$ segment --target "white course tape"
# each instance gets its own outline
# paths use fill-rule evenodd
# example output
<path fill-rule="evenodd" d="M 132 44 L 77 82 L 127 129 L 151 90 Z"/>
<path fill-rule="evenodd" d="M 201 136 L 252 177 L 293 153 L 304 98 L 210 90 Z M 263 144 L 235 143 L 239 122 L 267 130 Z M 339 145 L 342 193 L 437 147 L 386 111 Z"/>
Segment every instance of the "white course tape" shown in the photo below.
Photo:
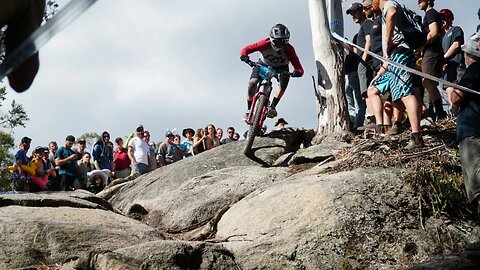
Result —
<path fill-rule="evenodd" d="M 400 64 L 385 58 L 363 48 L 351 42 L 335 33 L 331 32 L 332 36 L 336 39 L 344 43 L 351 45 L 364 52 L 379 60 L 384 61 L 394 66 L 412 73 L 417 75 L 440 83 L 449 87 L 450 87 L 474 94 L 480 95 L 480 92 L 476 91 L 460 85 L 452 83 L 440 78 L 435 77 L 431 75 L 423 73 L 419 71 Z"/>

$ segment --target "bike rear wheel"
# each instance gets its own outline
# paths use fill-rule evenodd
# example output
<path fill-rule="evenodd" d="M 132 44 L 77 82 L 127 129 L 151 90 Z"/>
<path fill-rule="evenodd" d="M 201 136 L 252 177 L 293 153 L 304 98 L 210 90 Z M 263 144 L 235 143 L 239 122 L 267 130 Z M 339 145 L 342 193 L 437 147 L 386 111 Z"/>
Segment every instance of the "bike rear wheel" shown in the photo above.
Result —
<path fill-rule="evenodd" d="M 260 95 L 257 100 L 254 107 L 253 111 L 250 112 L 253 113 L 252 120 L 247 136 L 247 141 L 244 150 L 244 155 L 248 156 L 251 154 L 251 150 L 255 136 L 260 133 L 260 122 L 262 114 L 262 111 L 266 102 L 266 96 L 264 95 Z"/>

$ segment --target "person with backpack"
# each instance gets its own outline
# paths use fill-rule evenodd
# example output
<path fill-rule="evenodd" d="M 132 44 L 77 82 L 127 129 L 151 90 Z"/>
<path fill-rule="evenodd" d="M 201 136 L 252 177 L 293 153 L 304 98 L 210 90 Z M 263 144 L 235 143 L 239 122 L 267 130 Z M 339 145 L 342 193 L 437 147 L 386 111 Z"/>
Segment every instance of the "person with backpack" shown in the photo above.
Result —
<path fill-rule="evenodd" d="M 97 170 L 107 169 L 113 172 L 113 149 L 109 146 L 110 138 L 110 134 L 106 131 L 104 131 L 101 137 L 94 145 L 92 153 L 92 156 L 94 160 L 94 165 Z"/>
<path fill-rule="evenodd" d="M 423 146 L 423 139 L 420 130 L 420 108 L 418 98 L 414 95 L 413 80 L 412 73 L 384 61 L 379 71 L 368 90 L 368 101 L 376 120 L 376 131 L 380 134 L 384 134 L 383 119 L 383 105 L 380 95 L 390 92 L 392 98 L 393 106 L 400 110 L 402 106 L 405 106 L 409 119 L 412 131 L 410 140 L 405 149 L 411 149 Z M 383 46 L 383 55 L 390 60 L 413 69 L 415 62 L 415 58 L 412 50 L 405 40 L 405 36 L 401 30 L 407 27 L 407 22 L 403 16 L 403 8 L 398 2 L 390 0 L 373 0 L 372 7 L 376 10 L 382 10 Z"/>
<path fill-rule="evenodd" d="M 422 65 L 422 72 L 434 76 L 438 78 L 442 76 L 443 56 L 442 39 L 441 35 L 442 31 L 442 19 L 440 13 L 434 9 L 434 4 L 435 0 L 419 0 L 418 3 L 420 9 L 425 12 L 423 20 L 423 25 L 427 32 L 427 37 L 423 52 Z M 447 114 L 443 108 L 443 102 L 438 87 L 438 82 L 424 78 L 422 79 L 423 85 L 428 90 L 430 105 L 429 103 L 428 112 L 433 121 L 446 118 Z"/>

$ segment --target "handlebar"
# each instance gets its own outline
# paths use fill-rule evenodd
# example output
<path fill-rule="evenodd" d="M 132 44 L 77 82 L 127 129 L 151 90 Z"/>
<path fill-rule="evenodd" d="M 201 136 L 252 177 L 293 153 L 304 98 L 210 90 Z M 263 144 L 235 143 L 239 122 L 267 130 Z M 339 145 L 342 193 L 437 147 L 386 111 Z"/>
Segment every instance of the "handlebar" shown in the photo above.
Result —
<path fill-rule="evenodd" d="M 259 62 L 255 62 L 249 59 L 245 60 L 244 62 L 247 64 L 252 67 L 266 67 L 270 69 L 273 69 L 273 67 L 265 65 L 265 64 Z M 278 79 L 278 73 L 287 74 L 291 77 L 297 77 L 299 76 L 295 76 L 294 72 L 280 72 L 276 71 L 274 77 Z"/>

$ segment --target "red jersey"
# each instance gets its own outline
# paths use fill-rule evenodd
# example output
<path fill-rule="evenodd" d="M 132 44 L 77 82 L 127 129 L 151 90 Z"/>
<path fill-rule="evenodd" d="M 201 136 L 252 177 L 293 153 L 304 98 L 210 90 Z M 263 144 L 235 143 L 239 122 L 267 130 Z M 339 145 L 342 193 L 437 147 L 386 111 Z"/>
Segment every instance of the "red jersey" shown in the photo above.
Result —
<path fill-rule="evenodd" d="M 125 148 L 120 149 L 118 148 L 117 148 L 114 154 L 114 160 L 113 158 L 114 168 L 116 170 L 122 170 L 128 168 L 129 168 L 131 162 L 129 158 Z"/>
<path fill-rule="evenodd" d="M 295 70 L 299 71 L 303 76 L 304 71 L 299 59 L 292 45 L 288 44 L 280 51 L 274 50 L 272 46 L 269 38 L 265 38 L 255 43 L 248 45 L 241 50 L 240 55 L 248 55 L 252 53 L 257 51 L 261 53 L 262 57 L 261 61 L 269 66 L 276 67 L 285 66 L 291 63 Z"/>

